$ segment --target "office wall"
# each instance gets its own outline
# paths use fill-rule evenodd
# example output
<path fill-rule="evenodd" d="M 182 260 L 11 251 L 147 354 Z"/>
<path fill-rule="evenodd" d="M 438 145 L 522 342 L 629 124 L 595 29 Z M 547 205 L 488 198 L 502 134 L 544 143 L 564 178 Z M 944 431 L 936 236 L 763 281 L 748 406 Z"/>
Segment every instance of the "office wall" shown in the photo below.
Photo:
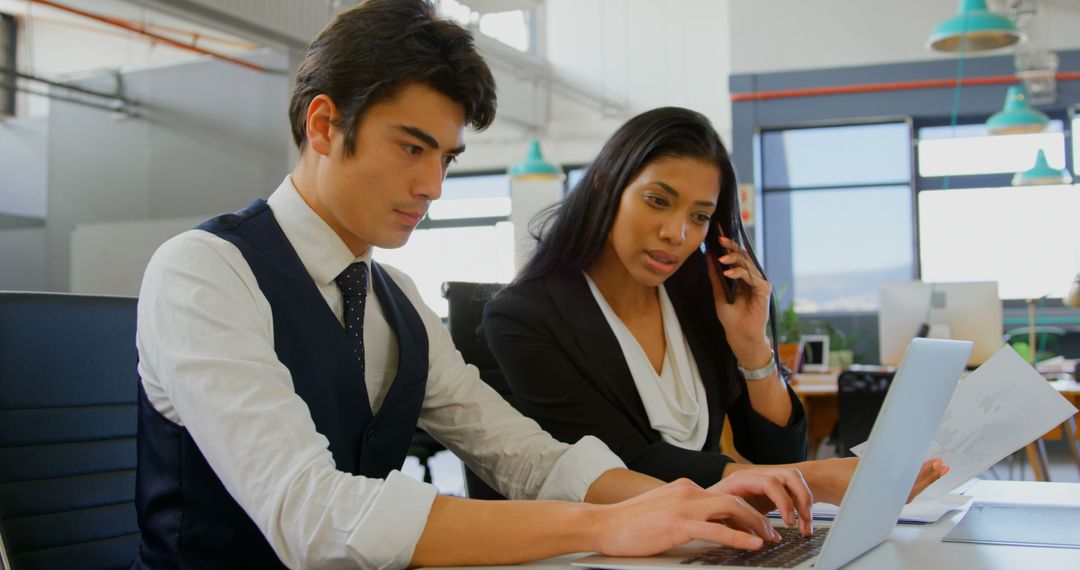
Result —
<path fill-rule="evenodd" d="M 40 118 L 30 119 L 10 118 L 0 121 L 0 215 L 14 216 L 25 218 L 44 218 L 46 211 L 47 120 Z"/>
<path fill-rule="evenodd" d="M 568 79 L 585 85 L 611 98 L 625 101 L 634 113 L 665 105 L 686 106 L 702 112 L 723 129 L 729 122 L 726 78 L 730 70 L 729 45 L 726 32 L 732 24 L 729 14 L 730 3 L 707 0 L 684 0 L 677 2 L 655 2 L 648 0 L 550 0 L 546 3 L 547 17 L 546 54 L 554 70 Z M 586 109 L 556 106 L 551 131 L 571 135 L 591 134 L 593 129 L 605 124 Z"/>
<path fill-rule="evenodd" d="M 623 114 L 602 111 L 600 106 L 582 98 L 563 95 L 556 90 L 548 101 L 538 100 L 534 104 L 548 105 L 549 122 L 543 128 L 524 134 L 518 129 L 495 128 L 486 133 L 465 135 L 469 148 L 461 162 L 461 170 L 501 169 L 520 161 L 526 153 L 528 136 L 538 136 L 550 161 L 568 164 L 589 163 L 612 132 L 633 115 L 655 107 L 673 105 L 692 108 L 708 116 L 726 140 L 730 140 L 730 110 L 727 81 L 729 71 L 728 12 L 729 0 L 684 0 L 664 2 L 649 0 L 546 0 L 540 40 L 553 72 L 586 90 L 627 107 Z"/>
<path fill-rule="evenodd" d="M 49 145 L 47 244 L 47 290 L 66 291 L 71 287 L 71 234 L 81 224 L 207 216 L 237 209 L 256 198 L 268 196 L 290 169 L 289 154 L 290 140 L 286 112 L 290 82 L 287 74 L 263 74 L 221 62 L 204 60 L 192 63 L 122 74 L 126 94 L 142 104 L 139 117 L 132 118 L 66 103 L 53 102 L 50 116 Z M 252 60 L 275 69 L 286 69 L 286 56 L 266 53 Z M 99 80 L 89 79 L 84 82 L 91 85 Z"/>
<path fill-rule="evenodd" d="M 46 229 L 42 227 L 0 230 L 0 290 L 29 291 L 46 290 Z"/>
<path fill-rule="evenodd" d="M 204 217 L 179 218 L 77 225 L 72 233 L 71 291 L 75 293 L 137 296 L 145 268 L 152 255 L 160 245 L 172 237 L 194 227 L 203 221 Z"/>

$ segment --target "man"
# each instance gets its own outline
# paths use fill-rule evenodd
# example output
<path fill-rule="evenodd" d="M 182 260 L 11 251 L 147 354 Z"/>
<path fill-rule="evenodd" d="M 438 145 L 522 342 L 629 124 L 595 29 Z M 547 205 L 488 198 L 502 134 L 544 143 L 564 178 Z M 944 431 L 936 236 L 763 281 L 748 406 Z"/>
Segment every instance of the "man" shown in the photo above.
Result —
<path fill-rule="evenodd" d="M 752 549 L 776 535 L 760 515 L 736 495 L 766 494 L 790 516 L 795 505 L 805 514 L 812 500 L 798 473 L 790 470 L 705 491 L 686 481 L 668 484 L 631 472 L 597 440 L 587 437 L 571 447 L 557 442 L 512 409 L 461 360 L 441 323 L 404 274 L 371 261 L 371 247 L 401 247 L 438 195 L 448 166 L 464 149 L 463 126 L 486 127 L 495 115 L 494 80 L 466 30 L 435 17 L 432 6 L 421 0 L 372 0 L 339 16 L 314 40 L 300 69 L 290 107 L 291 130 L 302 155 L 294 169 L 271 196 L 236 213 L 215 218 L 163 244 L 148 266 L 140 295 L 137 342 L 140 360 L 139 457 L 136 499 L 142 538 L 137 567 L 310 567 L 353 565 L 372 568 L 517 562 L 577 551 L 648 555 L 698 537 Z M 496 487 L 512 498 L 570 500 L 484 502 L 437 496 L 434 488 L 398 473 L 417 424 L 429 431 Z"/>

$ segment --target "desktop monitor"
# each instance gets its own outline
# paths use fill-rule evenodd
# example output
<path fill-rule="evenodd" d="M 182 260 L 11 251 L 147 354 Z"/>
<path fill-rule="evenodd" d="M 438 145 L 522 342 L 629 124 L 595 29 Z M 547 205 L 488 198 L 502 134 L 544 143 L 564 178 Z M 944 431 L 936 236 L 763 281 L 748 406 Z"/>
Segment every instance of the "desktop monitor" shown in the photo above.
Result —
<path fill-rule="evenodd" d="M 979 366 L 1003 345 L 1003 327 L 1002 306 L 996 282 L 975 282 L 925 283 L 916 281 L 883 285 L 880 290 L 879 335 L 881 364 L 898 365 L 912 338 L 919 336 L 973 341 L 974 345 L 967 366 Z"/>

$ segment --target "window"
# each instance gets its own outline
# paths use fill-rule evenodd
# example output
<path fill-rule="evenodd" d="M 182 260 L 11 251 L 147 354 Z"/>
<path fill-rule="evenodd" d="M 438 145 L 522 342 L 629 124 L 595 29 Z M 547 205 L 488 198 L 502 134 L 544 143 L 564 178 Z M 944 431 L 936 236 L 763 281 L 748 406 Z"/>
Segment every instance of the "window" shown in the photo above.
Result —
<path fill-rule="evenodd" d="M 0 119 L 15 115 L 15 92 L 16 78 L 13 72 L 17 67 L 16 53 L 17 39 L 17 25 L 13 16 L 0 13 L 0 66 L 4 67 L 0 74 Z"/>
<path fill-rule="evenodd" d="M 498 8 L 498 4 L 493 2 L 481 3 L 453 0 L 438 0 L 437 5 L 441 14 L 471 29 L 478 30 L 482 33 L 522 52 L 533 53 L 538 51 L 536 38 L 537 34 L 535 27 L 536 15 L 536 7 L 523 9 L 507 9 L 503 11 L 474 11 L 475 6 Z"/>
<path fill-rule="evenodd" d="M 1077 229 L 1076 213 L 1080 211 L 1080 188 L 1073 186 L 1039 186 L 921 191 L 918 196 L 919 211 L 921 272 L 923 281 L 933 282 L 993 280 L 999 283 L 999 295 L 1004 299 L 1026 299 L 1047 296 L 1058 298 L 1063 296 L 1080 265 L 1080 233 Z"/>
<path fill-rule="evenodd" d="M 915 272 L 911 177 L 911 127 L 905 120 L 882 123 L 784 129 L 763 131 L 757 139 L 764 253 L 767 273 L 775 288 L 784 293 L 783 305 L 793 301 L 796 310 L 802 313 L 876 310 L 880 284 L 911 279 Z"/>
<path fill-rule="evenodd" d="M 1080 116 L 1075 116 L 1072 119 L 1071 133 L 1072 151 L 1072 166 L 1074 181 L 1080 183 L 1080 153 L 1080 146 L 1077 142 L 1080 135 Z M 1070 113 L 1074 115 L 1080 110 L 1080 108 L 1074 108 Z"/>
<path fill-rule="evenodd" d="M 442 197 L 431 204 L 428 217 L 433 221 L 455 220 L 498 217 L 505 218 L 509 216 L 511 208 L 508 177 L 503 174 L 460 176 L 449 177 L 444 181 Z"/>
<path fill-rule="evenodd" d="M 507 282 L 514 277 L 514 226 L 508 221 L 510 210 L 510 181 L 505 174 L 469 175 L 448 177 L 444 182 L 442 197 L 433 203 L 426 218 L 413 233 L 406 245 L 397 249 L 380 249 L 375 254 L 375 259 L 400 269 L 413 279 L 425 303 L 444 319 L 448 313 L 447 301 L 441 296 L 442 284 L 447 281 Z"/>
<path fill-rule="evenodd" d="M 919 127 L 916 191 L 918 209 L 920 278 L 928 282 L 997 280 L 1002 299 L 1021 299 L 1062 296 L 1080 264 L 1080 233 L 1076 232 L 1075 212 L 1080 210 L 1080 194 L 1075 186 L 1011 187 L 1012 175 L 1032 168 L 1038 150 L 1043 150 L 1051 167 L 1061 169 L 1075 166 L 1076 146 L 1069 155 L 1065 126 L 1077 127 L 1060 116 L 1052 118 L 1046 132 L 1020 135 L 988 135 L 982 123 Z"/>
<path fill-rule="evenodd" d="M 1014 173 L 1032 168 L 1038 150 L 1043 150 L 1050 165 L 1055 168 L 1065 168 L 1065 137 L 1063 131 L 1063 121 L 1052 121 L 1046 131 L 1041 133 L 1012 135 L 989 135 L 982 124 L 958 126 L 955 130 L 951 127 L 927 127 L 919 129 L 918 155 L 919 159 L 918 171 L 921 177 L 957 176 L 987 174 L 1007 174 L 1011 177 Z"/>
<path fill-rule="evenodd" d="M 566 191 L 567 193 L 575 189 L 578 183 L 583 179 L 586 172 L 587 173 L 588 165 L 577 168 L 573 168 L 566 171 Z"/>

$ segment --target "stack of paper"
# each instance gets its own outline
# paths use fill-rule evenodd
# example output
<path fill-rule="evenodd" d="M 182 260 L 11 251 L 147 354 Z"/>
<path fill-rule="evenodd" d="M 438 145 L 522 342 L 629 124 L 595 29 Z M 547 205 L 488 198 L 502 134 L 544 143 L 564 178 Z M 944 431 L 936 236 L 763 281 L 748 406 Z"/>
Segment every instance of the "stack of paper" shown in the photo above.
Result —
<path fill-rule="evenodd" d="M 974 498 L 970 496 L 948 494 L 938 498 L 916 501 L 905 506 L 898 520 L 902 524 L 925 524 L 935 522 L 950 511 L 963 508 L 969 505 Z M 830 521 L 836 517 L 839 507 L 828 503 L 814 503 L 813 508 L 813 520 Z M 768 514 L 773 518 L 780 518 L 779 511 L 773 511 Z"/>

